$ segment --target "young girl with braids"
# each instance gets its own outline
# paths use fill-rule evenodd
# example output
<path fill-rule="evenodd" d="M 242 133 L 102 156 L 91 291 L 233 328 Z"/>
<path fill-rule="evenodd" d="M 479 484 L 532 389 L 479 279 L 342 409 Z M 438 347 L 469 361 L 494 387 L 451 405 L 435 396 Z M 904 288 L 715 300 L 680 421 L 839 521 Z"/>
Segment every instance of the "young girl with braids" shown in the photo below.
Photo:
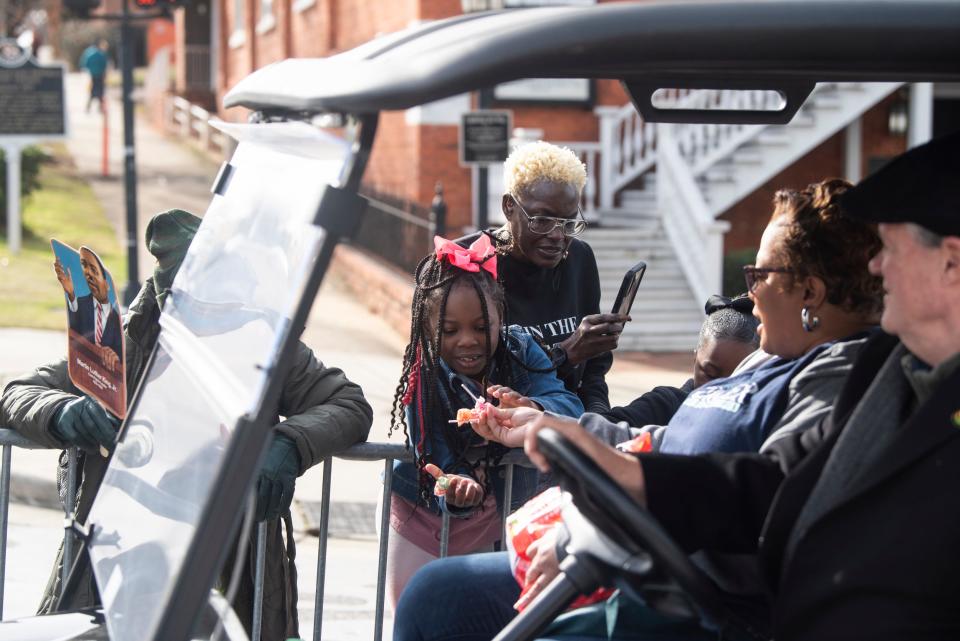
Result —
<path fill-rule="evenodd" d="M 405 351 L 403 371 L 394 401 L 391 429 L 402 429 L 415 456 L 415 462 L 397 462 L 392 478 L 391 523 L 388 582 L 394 604 L 412 573 L 431 559 L 438 558 L 442 513 L 450 514 L 449 554 L 491 551 L 500 539 L 504 473 L 499 461 L 508 450 L 501 445 L 485 442 L 467 425 L 456 425 L 457 409 L 474 407 L 474 397 L 484 397 L 503 406 L 529 405 L 566 416 L 578 417 L 583 411 L 582 403 L 557 377 L 547 355 L 531 336 L 515 326 L 503 327 L 504 294 L 497 280 L 497 255 L 487 236 L 481 237 L 467 249 L 439 237 L 435 238 L 436 252 L 425 258 L 416 268 L 410 342 Z M 517 467 L 514 472 L 512 500 L 514 508 L 527 500 L 536 489 L 537 473 L 533 467 Z"/>

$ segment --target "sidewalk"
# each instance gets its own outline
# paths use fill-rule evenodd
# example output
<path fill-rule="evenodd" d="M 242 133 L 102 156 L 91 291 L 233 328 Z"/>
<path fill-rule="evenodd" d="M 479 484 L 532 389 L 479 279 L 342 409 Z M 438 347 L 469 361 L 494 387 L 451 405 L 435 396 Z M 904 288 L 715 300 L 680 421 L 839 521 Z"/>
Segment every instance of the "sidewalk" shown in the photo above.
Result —
<path fill-rule="evenodd" d="M 372 637 L 377 550 L 374 528 L 375 507 L 381 491 L 382 462 L 365 463 L 335 460 L 331 499 L 331 532 L 324 631 L 324 639 L 368 639 Z M 398 380 L 405 341 L 384 321 L 359 304 L 336 279 L 326 278 L 315 303 L 302 338 L 325 364 L 342 368 L 350 379 L 361 385 L 375 412 L 369 441 L 386 442 L 391 404 Z M 145 224 L 155 212 L 178 206 L 202 214 L 210 199 L 208 190 L 218 168 L 204 156 L 154 130 L 142 119 L 136 126 L 140 214 L 138 231 L 141 280 L 152 271 L 152 259 L 142 245 Z M 66 146 L 74 158 L 80 175 L 88 179 L 123 241 L 125 236 L 122 166 L 122 113 L 114 95 L 109 106 L 111 134 L 110 178 L 100 178 L 100 113 L 85 113 L 86 81 L 82 75 L 70 74 L 67 85 L 71 135 Z M 301 632 L 308 639 L 312 626 L 318 539 L 306 533 L 317 514 L 322 490 L 322 468 L 317 465 L 297 481 L 294 513 L 297 529 Z M 608 378 L 612 404 L 624 404 L 656 385 L 680 385 L 692 370 L 692 354 L 617 356 Z M 25 371 L 64 355 L 66 343 L 65 333 L 18 329 L 0 329 L 0 384 Z M 55 506 L 54 479 L 57 452 L 14 450 L 12 493 L 21 500 Z M 11 541 L 33 537 L 19 526 L 35 521 L 30 515 L 46 515 L 35 522 L 60 521 L 57 512 L 17 506 L 12 509 Z M 44 584 L 49 566 L 38 557 L 18 569 L 11 567 L 10 578 L 35 574 L 28 582 Z M 127 276 L 116 274 L 119 287 Z M 391 442 L 402 443 L 402 435 L 395 435 Z M 384 626 L 389 639 L 390 621 Z"/>

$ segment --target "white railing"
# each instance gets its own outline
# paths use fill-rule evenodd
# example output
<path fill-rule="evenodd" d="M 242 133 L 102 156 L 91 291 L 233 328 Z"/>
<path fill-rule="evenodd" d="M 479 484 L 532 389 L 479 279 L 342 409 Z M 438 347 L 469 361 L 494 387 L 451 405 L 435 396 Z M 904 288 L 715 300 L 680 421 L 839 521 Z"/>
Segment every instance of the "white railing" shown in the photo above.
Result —
<path fill-rule="evenodd" d="M 590 142 L 576 141 L 574 142 L 557 142 L 553 144 L 570 148 L 586 166 L 587 181 L 582 194 L 581 205 L 584 217 L 589 221 L 595 220 L 598 207 L 601 206 L 600 197 L 601 191 L 598 179 L 598 160 L 601 156 L 602 142 Z"/>
<path fill-rule="evenodd" d="M 676 137 L 680 152 L 695 177 L 702 175 L 712 166 L 729 155 L 742 145 L 760 133 L 767 125 L 725 124 L 682 124 L 676 130 Z M 686 108 L 765 111 L 781 109 L 784 100 L 777 92 L 765 90 L 742 91 L 732 90 L 701 90 L 691 93 L 677 104 Z M 826 85 L 818 85 L 817 90 L 822 90 Z"/>
<path fill-rule="evenodd" d="M 183 138 L 194 142 L 200 146 L 203 151 L 212 152 L 224 157 L 230 152 L 230 138 L 225 134 L 210 126 L 211 113 L 179 96 L 169 96 L 166 103 L 166 114 L 165 121 L 168 130 L 178 134 Z"/>
<path fill-rule="evenodd" d="M 666 232 L 677 255 L 678 261 L 697 300 L 706 300 L 711 295 L 722 290 L 722 272 L 723 234 L 731 227 L 728 222 L 715 220 L 689 168 L 680 152 L 675 133 L 675 125 L 659 124 L 658 131 L 657 205 Z"/>
<path fill-rule="evenodd" d="M 596 107 L 595 112 L 599 118 L 599 124 L 601 156 L 601 171 L 599 177 L 599 203 L 601 208 L 612 208 L 614 204 L 614 196 L 619 190 L 654 166 L 656 162 L 656 139 L 657 129 L 654 124 L 645 122 L 631 103 L 620 107 Z"/>

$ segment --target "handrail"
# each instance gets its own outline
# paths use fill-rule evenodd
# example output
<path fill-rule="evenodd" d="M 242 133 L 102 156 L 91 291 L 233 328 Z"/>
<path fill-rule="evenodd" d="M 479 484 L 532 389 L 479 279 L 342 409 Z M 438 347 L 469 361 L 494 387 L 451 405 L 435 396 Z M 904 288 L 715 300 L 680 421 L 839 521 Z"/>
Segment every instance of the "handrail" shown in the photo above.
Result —
<path fill-rule="evenodd" d="M 692 290 L 696 300 L 705 300 L 722 288 L 722 269 L 723 233 L 729 229 L 730 223 L 714 219 L 692 174 L 681 156 L 674 134 L 673 125 L 661 124 L 659 136 L 659 164 L 657 174 L 657 198 L 659 211 L 668 213 L 662 217 L 664 228 L 678 257 L 680 266 Z"/>
<path fill-rule="evenodd" d="M 181 137 L 196 142 L 205 151 L 218 153 L 224 156 L 228 151 L 230 141 L 229 137 L 209 124 L 211 117 L 210 112 L 198 106 L 179 96 L 168 96 L 165 105 L 166 130 L 177 133 Z"/>

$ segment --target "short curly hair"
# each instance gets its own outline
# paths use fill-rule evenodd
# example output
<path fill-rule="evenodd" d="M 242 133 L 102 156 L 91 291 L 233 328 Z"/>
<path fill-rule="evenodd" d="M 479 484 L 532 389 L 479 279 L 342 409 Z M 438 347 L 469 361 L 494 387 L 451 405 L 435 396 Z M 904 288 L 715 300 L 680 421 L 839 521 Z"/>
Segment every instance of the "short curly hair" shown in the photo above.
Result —
<path fill-rule="evenodd" d="M 808 185 L 804 190 L 780 190 L 775 194 L 772 220 L 781 222 L 786 228 L 783 238 L 783 249 L 780 257 L 795 279 L 814 276 L 823 280 L 826 286 L 828 302 L 846 311 L 873 317 L 881 311 L 883 294 L 881 279 L 868 273 L 868 262 L 882 247 L 876 226 L 848 216 L 839 206 L 839 196 L 853 186 L 849 182 L 839 179 L 831 179 Z"/>
<path fill-rule="evenodd" d="M 504 163 L 504 183 L 505 193 L 516 195 L 523 193 L 536 182 L 542 180 L 561 183 L 572 184 L 579 194 L 585 186 L 587 176 L 585 165 L 570 148 L 557 146 L 543 141 L 524 144 L 514 150 Z"/>

